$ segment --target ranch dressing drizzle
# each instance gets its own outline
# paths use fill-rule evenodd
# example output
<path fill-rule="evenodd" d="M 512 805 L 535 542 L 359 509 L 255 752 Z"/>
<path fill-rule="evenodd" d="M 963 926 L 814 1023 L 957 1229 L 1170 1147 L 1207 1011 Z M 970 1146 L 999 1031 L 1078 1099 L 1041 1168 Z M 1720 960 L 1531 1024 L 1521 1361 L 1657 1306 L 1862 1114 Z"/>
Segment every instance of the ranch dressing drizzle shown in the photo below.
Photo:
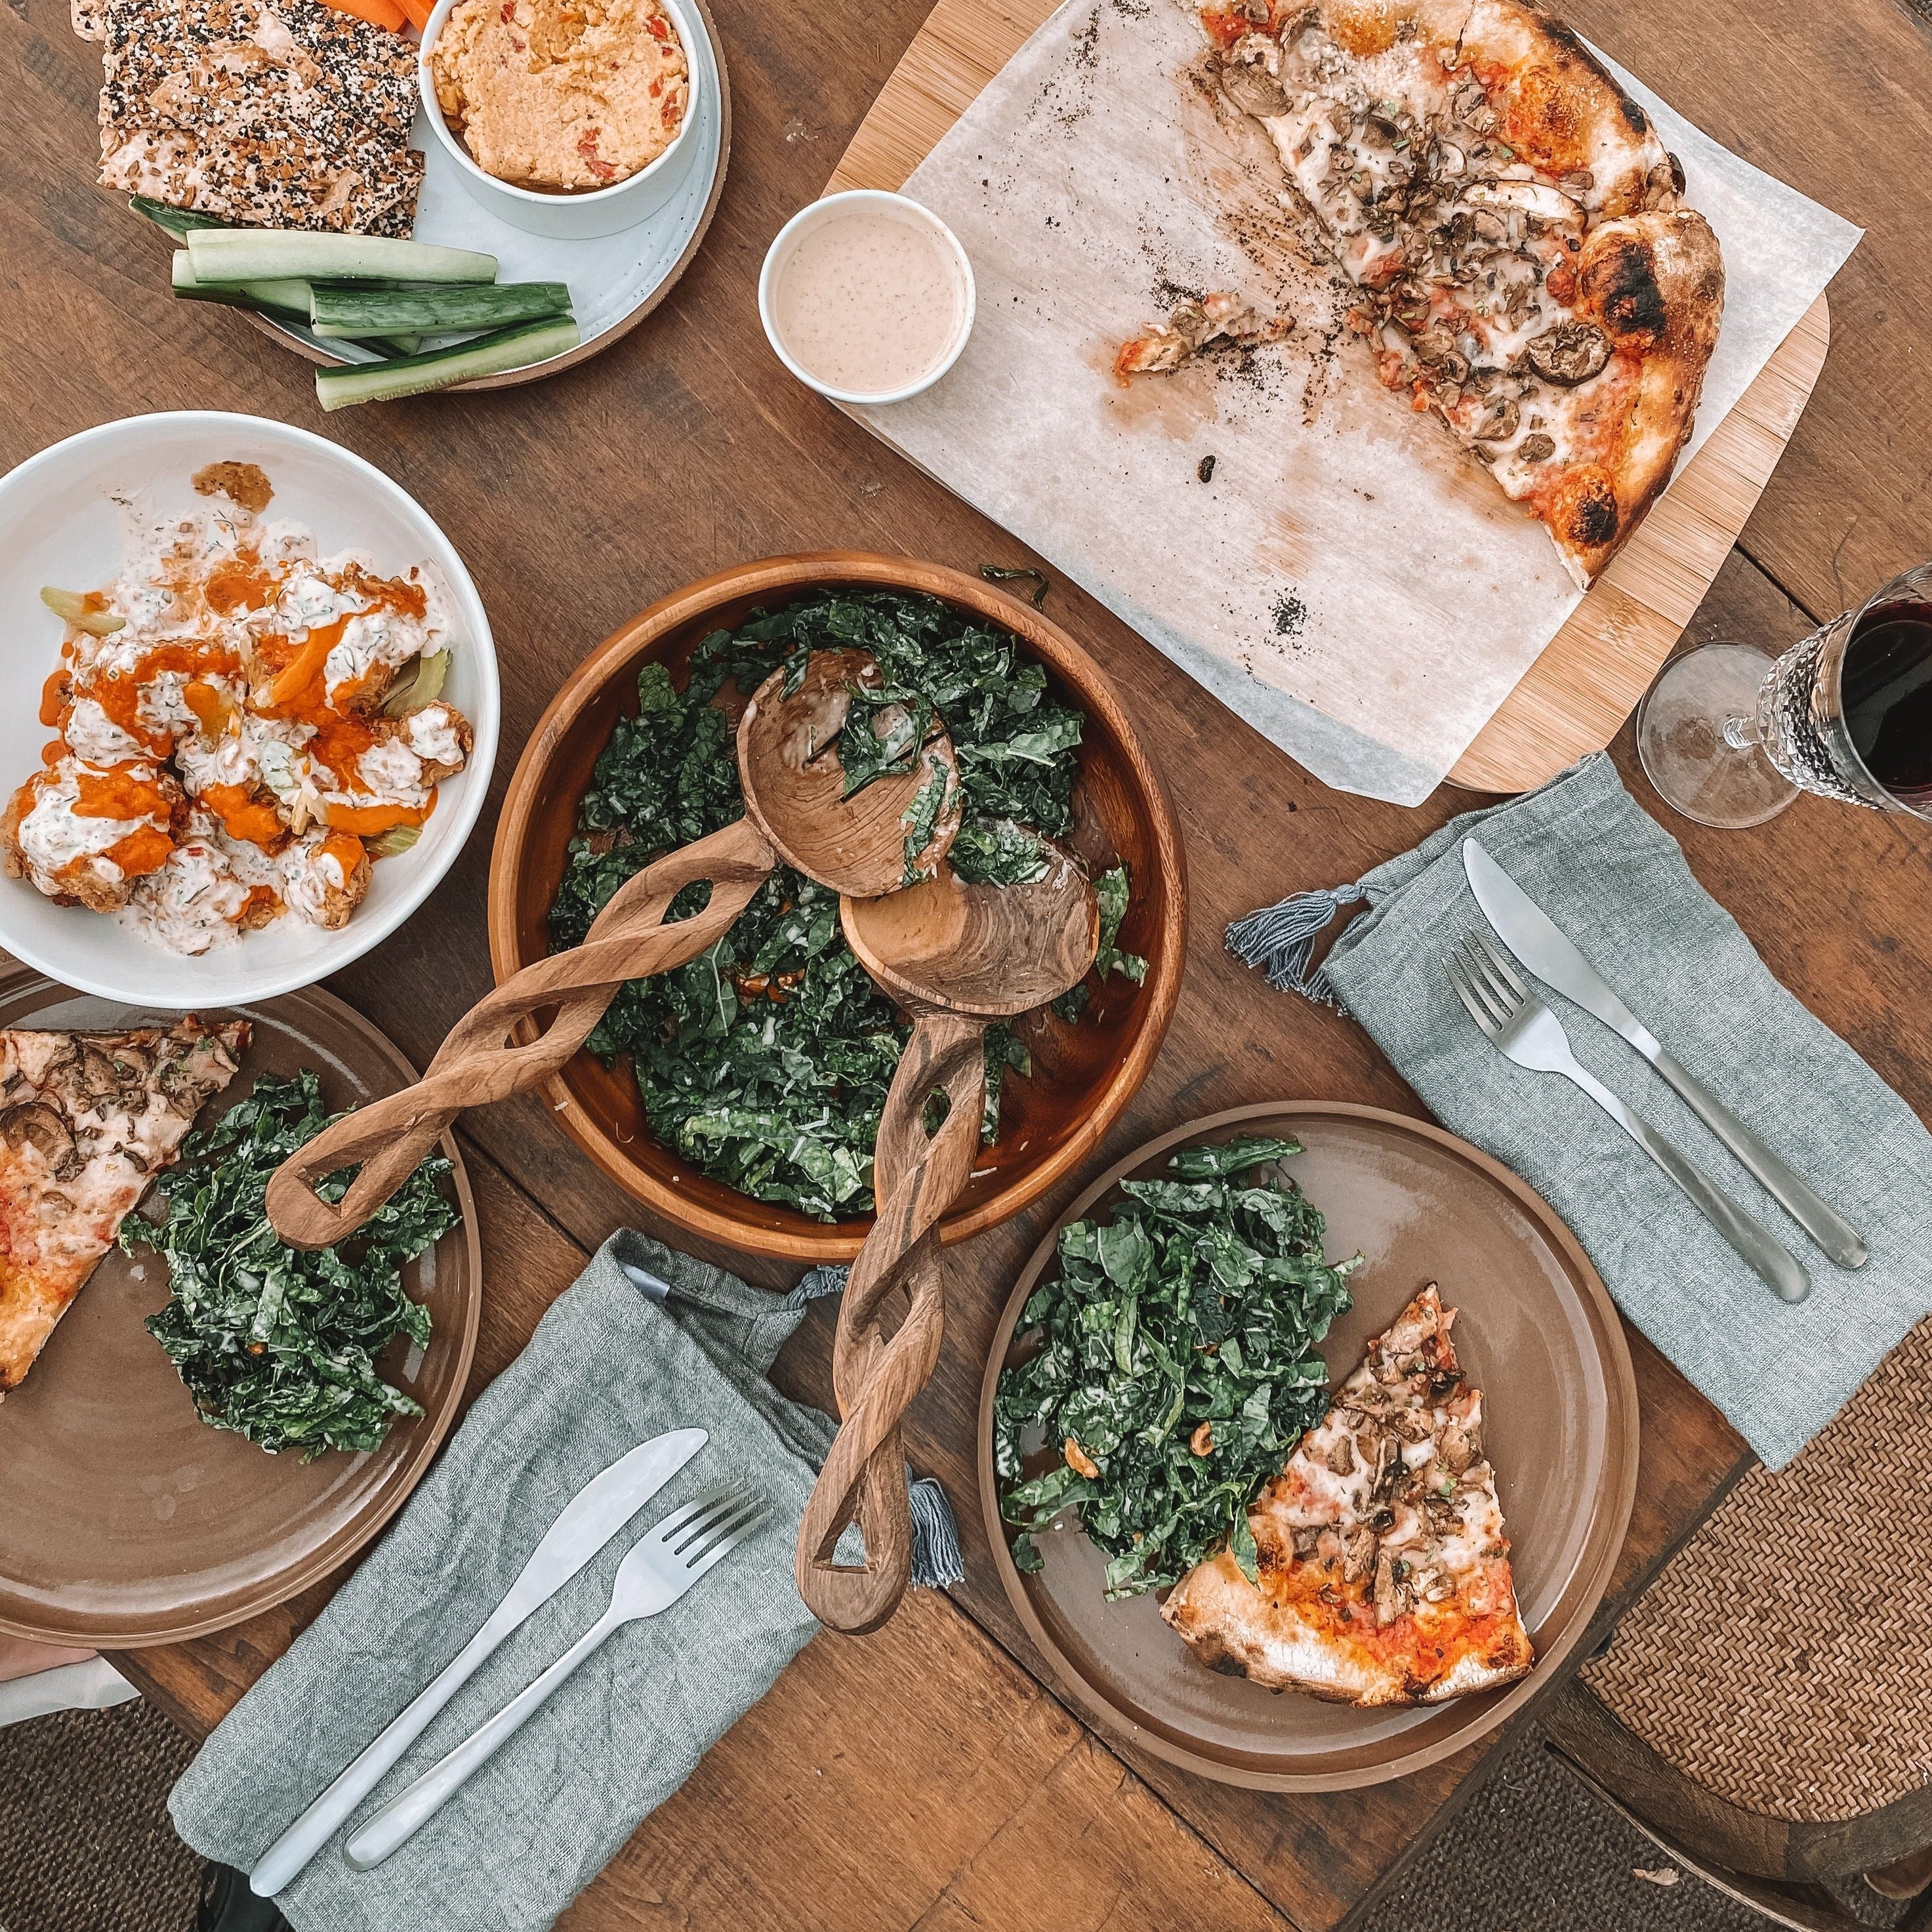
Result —
<path fill-rule="evenodd" d="M 812 376 L 834 388 L 869 395 L 888 393 L 916 382 L 942 359 L 956 338 L 963 309 L 965 289 L 956 263 L 943 238 L 926 228 L 875 208 L 860 208 L 834 216 L 802 234 L 779 271 L 772 296 L 773 320 L 788 352 Z"/>

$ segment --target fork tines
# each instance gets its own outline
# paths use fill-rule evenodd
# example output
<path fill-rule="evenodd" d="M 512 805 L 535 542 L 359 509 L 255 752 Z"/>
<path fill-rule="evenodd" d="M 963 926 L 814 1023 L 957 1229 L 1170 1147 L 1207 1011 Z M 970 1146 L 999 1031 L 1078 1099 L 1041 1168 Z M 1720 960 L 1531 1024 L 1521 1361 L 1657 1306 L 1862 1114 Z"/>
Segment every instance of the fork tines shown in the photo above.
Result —
<path fill-rule="evenodd" d="M 1483 934 L 1470 928 L 1442 964 L 1466 1010 L 1484 1032 L 1492 1037 L 1534 998 L 1505 956 Z"/>
<path fill-rule="evenodd" d="M 771 1512 L 764 1499 L 741 1484 L 718 1489 L 675 1511 L 651 1532 L 650 1538 L 686 1570 L 706 1569 L 762 1524 Z"/>

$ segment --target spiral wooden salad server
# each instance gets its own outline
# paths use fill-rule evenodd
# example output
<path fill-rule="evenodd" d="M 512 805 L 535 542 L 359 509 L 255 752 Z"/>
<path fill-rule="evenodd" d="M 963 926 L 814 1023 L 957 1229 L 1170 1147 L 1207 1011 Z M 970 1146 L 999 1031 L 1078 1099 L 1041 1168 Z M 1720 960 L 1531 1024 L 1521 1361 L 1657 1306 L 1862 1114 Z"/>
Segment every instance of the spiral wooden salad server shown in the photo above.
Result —
<path fill-rule="evenodd" d="M 457 1023 L 418 1084 L 347 1114 L 290 1156 L 274 1174 L 266 1194 L 269 1216 L 282 1238 L 300 1249 L 330 1246 L 352 1234 L 401 1186 L 463 1108 L 506 1098 L 548 1078 L 579 1050 L 626 981 L 672 970 L 703 953 L 729 929 L 773 868 L 782 862 L 842 893 L 868 898 L 896 891 L 912 868 L 928 872 L 938 866 L 958 829 L 959 787 L 952 746 L 942 732 L 926 740 L 911 770 L 880 777 L 849 796 L 835 748 L 855 687 L 879 676 L 868 653 L 844 650 L 813 652 L 795 688 L 782 669 L 759 686 L 739 722 L 736 745 L 746 817 L 642 869 L 611 896 L 579 946 L 535 962 L 507 980 Z M 945 803 L 922 846 L 908 854 L 910 815 L 936 771 L 945 773 Z M 667 909 L 684 886 L 704 879 L 712 886 L 706 908 L 692 917 L 665 925 Z M 318 1180 L 358 1162 L 362 1169 L 338 1204 L 316 1192 Z M 549 1007 L 557 1010 L 536 1040 L 506 1044 L 517 1023 Z M 874 728 L 903 724 L 881 711 Z"/>
<path fill-rule="evenodd" d="M 1080 982 L 1094 962 L 1100 932 L 1097 901 L 1074 860 L 1048 844 L 1052 862 L 1042 879 L 1018 886 L 964 885 L 943 866 L 935 876 L 887 898 L 842 902 L 843 929 L 859 960 L 915 1022 L 884 1106 L 874 1156 L 875 1222 L 852 1268 L 841 1310 L 832 1360 L 842 1423 L 802 1516 L 795 1569 L 801 1596 L 824 1623 L 853 1634 L 878 1628 L 895 1610 L 910 1580 L 911 1532 L 900 1420 L 936 1365 L 944 1324 L 936 1226 L 968 1182 L 980 1142 L 985 1080 L 983 1037 L 989 1023 L 1042 1005 Z M 862 1567 L 834 1562 L 835 1545 L 856 1515 L 863 1533 L 867 1558 Z M 943 1090 L 947 1111 L 934 1132 L 925 1126 L 928 1101 Z M 896 1302 L 904 1310 L 889 1338 L 880 1318 Z"/>

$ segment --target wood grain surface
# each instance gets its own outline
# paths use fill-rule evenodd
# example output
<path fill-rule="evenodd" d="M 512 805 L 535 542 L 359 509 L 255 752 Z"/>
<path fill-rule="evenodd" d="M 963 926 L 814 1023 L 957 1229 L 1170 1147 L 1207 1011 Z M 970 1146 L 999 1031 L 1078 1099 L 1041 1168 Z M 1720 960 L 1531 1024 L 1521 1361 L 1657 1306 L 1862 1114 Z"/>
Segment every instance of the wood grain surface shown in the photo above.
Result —
<path fill-rule="evenodd" d="M 1829 342 L 1828 304 L 1822 295 L 1805 315 L 1450 771 L 1450 782 L 1477 790 L 1517 793 L 1549 780 L 1583 754 L 1607 745 L 1678 640 L 1754 506 L 1814 388 Z M 900 188 L 1029 34 L 1055 11 L 1060 0 L 940 0 L 872 106 L 826 184 L 826 190 Z"/>
<path fill-rule="evenodd" d="M 522 389 L 320 415 L 307 365 L 224 312 L 170 300 L 166 248 L 92 184 L 98 54 L 71 38 L 63 0 L 9 0 L 0 10 L 0 182 L 9 216 L 0 273 L 0 464 L 99 421 L 145 410 L 220 406 L 297 422 L 354 448 L 418 495 L 463 550 L 490 608 L 502 660 L 506 744 L 518 747 L 576 660 L 658 595 L 743 558 L 827 547 L 903 550 L 966 568 L 1040 561 L 783 374 L 764 344 L 754 309 L 758 263 L 782 220 L 815 194 L 926 15 L 928 0 L 852 0 L 841 8 L 718 0 L 734 88 L 734 169 L 710 238 L 671 301 L 593 364 Z M 948 1335 L 933 1379 L 906 1418 L 908 1453 L 957 1499 L 970 1574 L 946 1601 L 921 1594 L 874 1638 L 818 1640 L 568 1915 L 572 1932 L 640 1928 L 1098 1928 L 1280 1924 L 1321 1932 L 1354 1918 L 1472 1789 L 1486 1754 L 1475 1751 L 1400 1784 L 1321 1800 L 1234 1792 L 1101 1744 L 1067 1714 L 998 1588 L 974 1504 L 979 1376 L 1007 1284 L 1081 1174 L 1007 1227 L 946 1254 Z M 1932 186 L 1913 164 L 1932 147 L 1932 39 L 1896 0 L 1765 8 L 1760 0 L 1568 0 L 1572 22 L 1627 64 L 1665 79 L 1676 104 L 1714 136 L 1870 230 L 1832 292 L 1833 352 L 1785 456 L 1688 634 L 1785 644 L 1925 552 L 1932 409 Z M 1348 1021 L 1271 992 L 1222 950 L 1224 922 L 1292 889 L 1351 879 L 1435 829 L 1466 800 L 1446 792 L 1411 812 L 1325 790 L 1072 585 L 1056 582 L 1048 608 L 1112 676 L 1162 766 L 1186 836 L 1193 912 L 1181 1005 L 1161 1058 L 1084 1170 L 1196 1114 L 1276 1096 L 1334 1096 L 1420 1113 L 1415 1098 Z M 1760 829 L 1725 834 L 1669 820 L 1696 872 L 1785 982 L 1918 1109 L 1932 1117 L 1924 1016 L 1932 1010 L 1932 846 L 1925 827 L 1808 800 Z M 489 1266 L 476 1376 L 500 1370 L 596 1240 L 644 1215 L 581 1155 L 538 1097 L 524 1096 L 465 1120 Z M 484 905 L 493 812 L 422 912 L 332 984 L 426 1065 L 447 1028 L 490 986 Z M 1742 1443 L 1665 1361 L 1634 1340 L 1643 1429 L 1636 1508 L 1605 1609 L 1622 1606 L 1745 1466 Z M 254 1623 L 129 1664 L 184 1724 L 210 1726 L 326 1600 L 326 1586 Z M 831 1318 L 820 1306 L 780 1361 L 789 1390 L 830 1404 Z M 1616 754 L 1636 796 L 1658 812 L 1624 730 Z M 741 1273 L 782 1286 L 790 1270 L 743 1261 Z"/>

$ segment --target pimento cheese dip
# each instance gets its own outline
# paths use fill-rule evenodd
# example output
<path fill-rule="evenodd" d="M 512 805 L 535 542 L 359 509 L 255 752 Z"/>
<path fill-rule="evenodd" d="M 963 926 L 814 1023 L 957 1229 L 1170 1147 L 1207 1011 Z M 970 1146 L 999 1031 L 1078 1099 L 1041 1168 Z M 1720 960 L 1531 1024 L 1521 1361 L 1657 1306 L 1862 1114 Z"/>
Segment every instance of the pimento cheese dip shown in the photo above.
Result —
<path fill-rule="evenodd" d="M 404 848 L 434 808 L 436 784 L 464 767 L 473 739 L 470 724 L 438 696 L 452 644 L 451 625 L 439 587 L 425 566 L 386 579 L 356 553 L 320 559 L 312 533 L 292 520 L 266 521 L 230 500 L 186 517 L 151 518 L 130 508 L 124 572 L 105 590 L 50 596 L 73 613 L 43 694 L 40 720 L 56 733 L 0 816 L 0 869 L 58 902 L 114 915 L 150 944 L 194 956 L 285 916 L 324 928 L 344 925 L 370 886 L 373 860 Z"/>
<path fill-rule="evenodd" d="M 688 103 L 688 67 L 676 30 L 656 0 L 463 0 L 450 13 L 428 52 L 431 76 L 445 119 L 484 172 L 514 185 L 543 191 L 591 191 L 614 185 L 639 172 L 662 154 L 681 129 Z"/>

